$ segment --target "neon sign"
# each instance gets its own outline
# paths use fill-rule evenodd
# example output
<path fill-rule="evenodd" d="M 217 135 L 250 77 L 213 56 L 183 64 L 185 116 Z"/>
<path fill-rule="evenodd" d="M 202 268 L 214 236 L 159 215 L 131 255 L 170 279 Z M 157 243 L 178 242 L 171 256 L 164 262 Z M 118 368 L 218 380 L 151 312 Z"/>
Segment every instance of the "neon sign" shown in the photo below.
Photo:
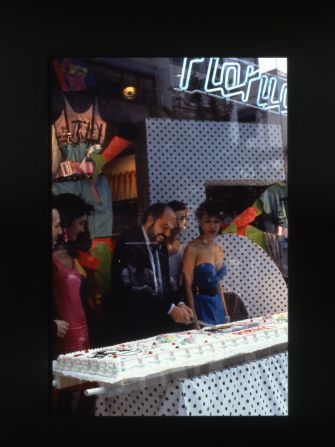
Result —
<path fill-rule="evenodd" d="M 250 63 L 248 64 L 233 60 L 226 63 L 223 58 L 206 58 L 184 58 L 180 78 L 179 87 L 175 87 L 174 90 L 192 94 L 196 92 L 220 98 L 224 98 L 230 100 L 266 111 L 287 115 L 287 82 L 285 78 L 260 72 L 259 68 L 255 65 Z M 198 82 L 196 86 L 192 86 L 192 81 L 196 77 Z M 205 76 L 200 77 L 203 72 Z"/>

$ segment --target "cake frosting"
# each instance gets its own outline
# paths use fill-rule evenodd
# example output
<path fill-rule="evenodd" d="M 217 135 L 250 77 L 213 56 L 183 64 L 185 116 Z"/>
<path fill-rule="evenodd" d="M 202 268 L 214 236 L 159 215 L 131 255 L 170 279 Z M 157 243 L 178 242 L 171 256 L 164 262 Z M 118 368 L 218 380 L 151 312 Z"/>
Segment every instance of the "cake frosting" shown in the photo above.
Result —
<path fill-rule="evenodd" d="M 83 351 L 79 351 L 59 356 L 53 366 L 54 375 L 69 376 L 84 380 L 99 381 L 113 383 L 124 380 L 172 371 L 176 369 L 202 365 L 241 354 L 255 351 L 287 342 L 287 313 L 273 315 L 241 321 L 209 328 L 160 335 L 146 339 L 133 341 L 108 347 L 104 347 Z"/>

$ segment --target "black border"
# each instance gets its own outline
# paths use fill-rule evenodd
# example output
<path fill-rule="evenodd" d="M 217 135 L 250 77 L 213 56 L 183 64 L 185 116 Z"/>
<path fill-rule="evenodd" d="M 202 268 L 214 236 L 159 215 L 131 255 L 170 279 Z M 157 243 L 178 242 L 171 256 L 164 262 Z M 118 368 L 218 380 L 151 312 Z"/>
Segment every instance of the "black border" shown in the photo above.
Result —
<path fill-rule="evenodd" d="M 2 202 L 7 205 L 2 219 L 4 247 L 3 262 L 6 271 L 5 282 L 9 289 L 3 298 L 4 340 L 2 368 L 6 401 L 3 405 L 8 426 L 24 424 L 41 433 L 48 432 L 55 438 L 65 430 L 73 435 L 119 432 L 128 437 L 130 433 L 156 432 L 158 439 L 184 437 L 212 434 L 225 441 L 229 436 L 235 439 L 320 439 L 330 430 L 334 388 L 332 350 L 333 293 L 331 289 L 334 266 L 330 243 L 332 236 L 332 207 L 334 200 L 331 132 L 333 127 L 333 16 L 319 7 L 295 10 L 294 6 L 282 12 L 279 9 L 265 17 L 249 15 L 249 9 L 239 16 L 225 11 L 205 17 L 200 11 L 195 17 L 178 11 L 164 24 L 162 15 L 151 20 L 148 25 L 133 12 L 111 10 L 107 15 L 100 9 L 98 18 L 94 20 L 86 8 L 73 15 L 67 10 L 21 12 L 15 8 L 1 15 L 2 71 L 2 107 L 7 117 L 2 146 L 5 157 L 3 168 Z M 289 266 L 290 270 L 289 293 L 290 328 L 289 339 L 289 416 L 280 418 L 120 418 L 83 420 L 57 420 L 48 418 L 48 296 L 50 292 L 49 267 L 50 225 L 48 207 L 49 194 L 48 113 L 47 58 L 59 54 L 130 56 L 150 56 L 221 55 L 223 50 L 227 56 L 288 56 L 289 114 L 288 118 L 289 164 L 289 215 L 290 229 Z"/>

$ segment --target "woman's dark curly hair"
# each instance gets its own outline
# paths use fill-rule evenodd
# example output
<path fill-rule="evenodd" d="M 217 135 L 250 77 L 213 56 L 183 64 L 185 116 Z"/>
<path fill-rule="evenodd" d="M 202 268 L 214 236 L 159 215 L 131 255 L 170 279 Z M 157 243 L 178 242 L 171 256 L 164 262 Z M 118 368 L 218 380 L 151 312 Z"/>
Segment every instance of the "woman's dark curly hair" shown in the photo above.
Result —
<path fill-rule="evenodd" d="M 167 205 L 171 208 L 172 208 L 174 212 L 182 211 L 187 210 L 187 206 L 182 202 L 180 201 L 174 200 L 167 203 Z"/>
<path fill-rule="evenodd" d="M 81 198 L 73 194 L 68 193 L 64 193 L 56 196 L 52 196 L 52 207 L 59 211 L 62 229 L 69 228 L 74 221 L 85 215 L 89 215 L 94 211 L 94 207 L 92 205 L 88 204 Z M 70 241 L 65 242 L 64 233 L 59 239 L 58 245 L 63 244 L 67 249 L 69 253 L 74 258 L 77 254 L 76 250 L 78 249 L 85 252 L 91 247 L 91 239 L 87 227 L 84 233 L 79 234 L 76 241 Z"/>
<path fill-rule="evenodd" d="M 73 221 L 85 215 L 90 215 L 94 211 L 94 207 L 92 205 L 88 204 L 81 198 L 73 194 L 67 193 L 63 193 L 53 197 L 52 202 L 52 207 L 57 209 L 59 211 L 61 222 L 63 227 L 69 227 Z"/>
<path fill-rule="evenodd" d="M 222 212 L 222 208 L 220 204 L 216 202 L 209 200 L 204 200 L 206 201 L 202 202 L 196 210 L 195 213 L 196 218 L 200 221 L 204 216 L 211 217 L 216 217 L 222 222 L 224 218 L 224 213 Z M 203 230 L 199 225 L 199 230 L 200 234 L 203 234 Z M 219 234 L 221 234 L 221 230 L 220 229 Z"/>
<path fill-rule="evenodd" d="M 195 215 L 197 219 L 200 219 L 206 215 L 209 217 L 216 217 L 222 221 L 224 217 L 224 213 L 222 212 L 222 208 L 220 204 L 216 202 L 209 200 L 205 200 L 207 201 L 202 202 L 196 210 Z"/>

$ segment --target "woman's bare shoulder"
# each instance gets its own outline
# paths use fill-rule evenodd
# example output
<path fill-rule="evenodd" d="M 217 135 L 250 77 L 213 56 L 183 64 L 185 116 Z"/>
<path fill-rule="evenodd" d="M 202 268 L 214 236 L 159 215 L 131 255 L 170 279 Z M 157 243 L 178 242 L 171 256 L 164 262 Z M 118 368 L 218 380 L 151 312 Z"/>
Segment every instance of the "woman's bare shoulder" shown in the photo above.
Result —
<path fill-rule="evenodd" d="M 73 266 L 73 260 L 69 253 L 64 249 L 60 249 L 62 250 L 57 250 L 53 252 L 53 254 L 63 265 L 69 269 L 71 269 Z"/>
<path fill-rule="evenodd" d="M 216 242 L 215 245 L 215 249 L 218 251 L 222 251 L 223 253 L 224 249 L 223 245 L 220 244 Z"/>
<path fill-rule="evenodd" d="M 185 253 L 186 251 L 191 252 L 196 252 L 198 249 L 199 244 L 198 244 L 197 240 L 193 240 L 188 242 L 185 248 Z"/>

